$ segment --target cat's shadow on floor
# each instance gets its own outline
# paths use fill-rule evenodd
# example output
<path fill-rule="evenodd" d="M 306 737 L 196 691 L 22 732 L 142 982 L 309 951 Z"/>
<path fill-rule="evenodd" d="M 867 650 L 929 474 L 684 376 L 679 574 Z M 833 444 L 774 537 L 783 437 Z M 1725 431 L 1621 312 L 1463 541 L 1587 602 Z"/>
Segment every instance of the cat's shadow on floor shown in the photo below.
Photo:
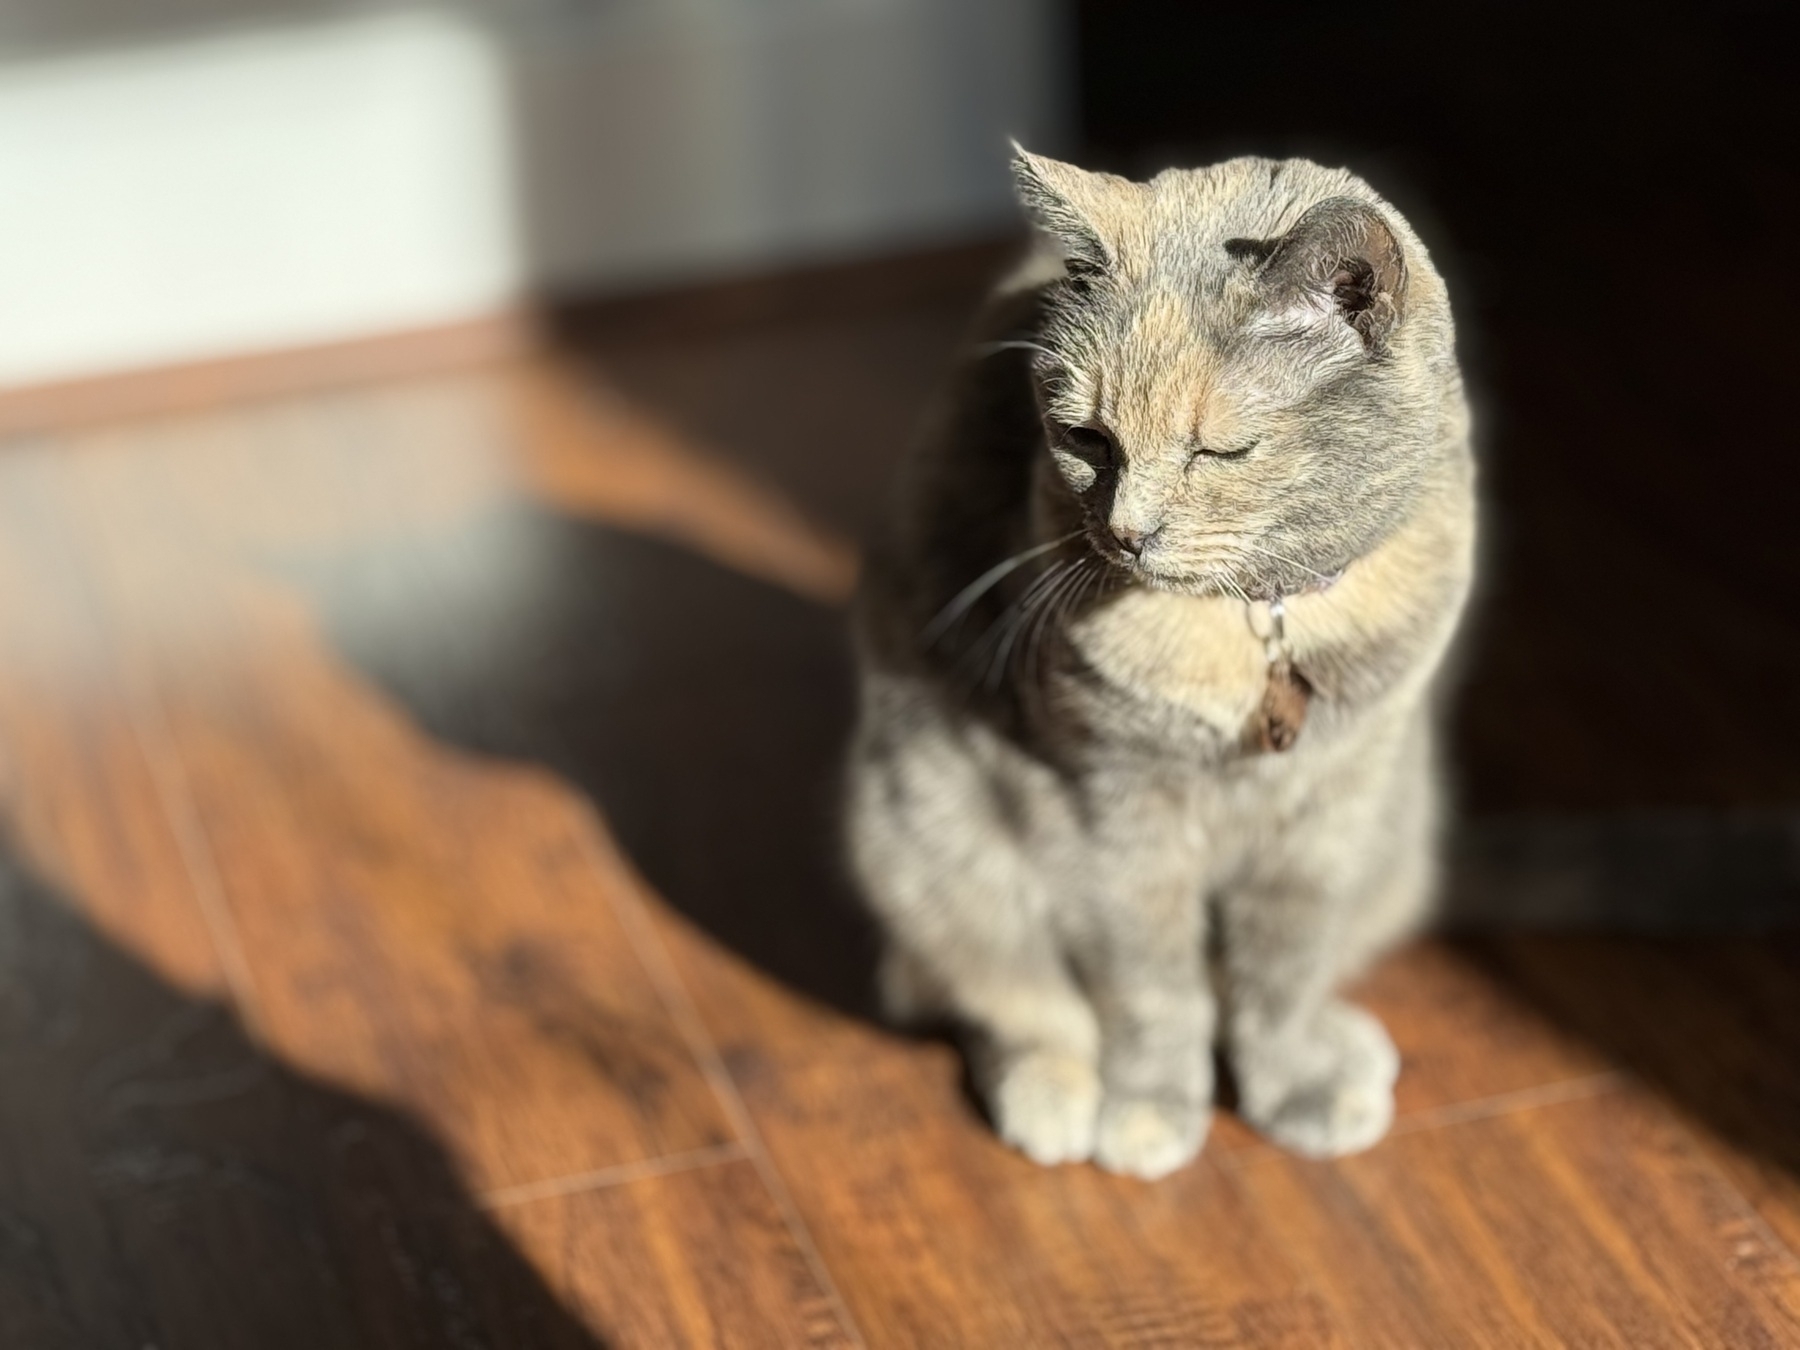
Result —
<path fill-rule="evenodd" d="M 548 766 L 592 797 L 630 859 L 664 900 L 717 940 L 788 987 L 854 1016 L 872 1017 L 875 938 L 844 873 L 836 820 L 843 751 L 854 706 L 845 614 L 657 540 L 519 504 L 472 519 L 451 533 L 392 540 L 375 551 L 301 569 L 340 650 L 439 739 L 462 748 Z M 1791 1084 L 1747 1067 L 1724 1103 L 1714 1083 L 1674 1069 L 1682 1043 L 1674 1032 L 1645 1041 L 1620 1029 L 1656 1021 L 1629 977 L 1615 972 L 1607 995 L 1644 1015 L 1593 1017 L 1538 985 L 1529 969 L 1481 959 L 1520 998 L 1760 1156 L 1800 1175 Z"/>
<path fill-rule="evenodd" d="M 480 753 L 547 765 L 592 798 L 625 853 L 662 899 L 717 940 L 788 986 L 849 1014 L 871 1016 L 875 939 L 847 884 L 836 822 L 842 757 L 854 705 L 845 614 L 662 541 L 519 504 L 471 519 L 453 533 L 393 540 L 373 551 L 303 568 L 340 650 L 441 741 Z"/>

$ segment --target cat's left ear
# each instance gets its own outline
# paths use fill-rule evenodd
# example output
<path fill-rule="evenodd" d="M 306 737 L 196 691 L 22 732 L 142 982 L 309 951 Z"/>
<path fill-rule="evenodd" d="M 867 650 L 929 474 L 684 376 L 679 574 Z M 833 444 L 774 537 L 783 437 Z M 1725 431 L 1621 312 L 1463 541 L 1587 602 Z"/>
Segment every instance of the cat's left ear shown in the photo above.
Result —
<path fill-rule="evenodd" d="M 1012 167 L 1017 197 L 1034 225 L 1056 244 L 1071 271 L 1108 271 L 1116 262 L 1115 238 L 1141 200 L 1142 187 L 1116 175 L 1091 171 L 1028 152 L 1015 142 Z"/>
<path fill-rule="evenodd" d="M 1311 206 L 1290 231 L 1276 240 L 1256 242 L 1257 251 L 1268 250 L 1258 275 L 1274 310 L 1335 314 L 1350 324 L 1371 353 L 1380 353 L 1406 313 L 1407 266 L 1397 237 L 1381 213 L 1369 203 L 1350 197 L 1333 197 Z"/>

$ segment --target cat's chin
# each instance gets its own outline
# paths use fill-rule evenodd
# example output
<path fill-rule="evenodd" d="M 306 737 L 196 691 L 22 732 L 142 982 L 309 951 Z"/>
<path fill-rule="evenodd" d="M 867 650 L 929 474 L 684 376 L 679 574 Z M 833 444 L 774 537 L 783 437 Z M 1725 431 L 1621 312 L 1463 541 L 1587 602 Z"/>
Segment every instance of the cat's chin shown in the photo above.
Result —
<path fill-rule="evenodd" d="M 1229 597 L 1238 594 L 1215 574 L 1193 574 L 1161 572 L 1139 566 L 1124 565 L 1114 562 L 1111 566 L 1131 583 L 1149 590 L 1198 598 Z"/>
<path fill-rule="evenodd" d="M 1247 577 L 1226 575 L 1216 570 L 1200 572 L 1171 572 L 1148 567 L 1141 562 L 1127 559 L 1110 550 L 1090 525 L 1088 532 L 1088 541 L 1095 556 L 1115 575 L 1129 584 L 1160 592 L 1197 598 L 1218 598 L 1257 601 L 1274 600 L 1279 593 L 1266 582 Z"/>
<path fill-rule="evenodd" d="M 1198 598 L 1217 598 L 1253 603 L 1270 603 L 1297 595 L 1329 589 L 1342 576 L 1343 566 L 1330 573 L 1312 572 L 1312 580 L 1300 585 L 1284 584 L 1281 578 L 1210 568 L 1206 570 L 1172 571 L 1148 567 L 1139 562 L 1127 562 L 1100 554 L 1101 558 L 1115 574 L 1128 584 L 1160 592 Z"/>
<path fill-rule="evenodd" d="M 1150 590 L 1199 598 L 1224 597 L 1234 594 L 1215 576 L 1161 573 L 1138 567 L 1120 567 L 1116 568 L 1134 584 Z"/>

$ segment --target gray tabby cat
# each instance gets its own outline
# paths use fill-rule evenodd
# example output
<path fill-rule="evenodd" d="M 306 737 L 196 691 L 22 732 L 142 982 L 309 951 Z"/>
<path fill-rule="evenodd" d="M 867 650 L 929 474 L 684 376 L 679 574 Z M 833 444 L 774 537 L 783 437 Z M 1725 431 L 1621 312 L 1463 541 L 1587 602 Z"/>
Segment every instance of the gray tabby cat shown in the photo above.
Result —
<path fill-rule="evenodd" d="M 1468 426 L 1445 287 L 1407 223 L 1359 178 L 1307 162 L 1243 159 L 1136 183 L 1019 152 L 1019 193 L 1039 232 L 1034 254 L 988 305 L 975 343 L 904 475 L 891 527 L 870 558 L 857 608 L 862 707 L 849 770 L 848 830 L 854 867 L 887 935 L 882 992 L 895 1017 L 949 1016 L 969 1029 L 972 1071 L 1002 1137 L 1043 1164 L 1091 1158 L 1112 1171 L 1156 1178 L 1193 1158 L 1209 1124 L 1215 1038 L 1232 1065 L 1242 1115 L 1276 1142 L 1315 1156 L 1367 1148 L 1389 1126 L 1398 1055 L 1380 1023 L 1334 994 L 1341 981 L 1422 919 L 1433 881 L 1438 790 L 1433 775 L 1432 684 L 1471 584 L 1475 510 Z"/>

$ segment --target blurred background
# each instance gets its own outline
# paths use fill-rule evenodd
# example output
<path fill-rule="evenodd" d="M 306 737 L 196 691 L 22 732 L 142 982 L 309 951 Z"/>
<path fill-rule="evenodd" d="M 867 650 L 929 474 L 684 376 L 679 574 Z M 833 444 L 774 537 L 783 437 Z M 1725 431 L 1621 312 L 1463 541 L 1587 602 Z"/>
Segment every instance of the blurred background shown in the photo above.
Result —
<path fill-rule="evenodd" d="M 178 0 L 148 5 L 102 0 L 19 0 L 0 17 L 0 149 L 9 165 L 0 206 L 7 328 L 0 382 L 17 384 L 380 333 L 478 317 L 531 297 L 631 290 L 989 233 L 1011 222 L 1003 165 L 1008 131 L 1041 142 L 1062 138 L 1070 124 L 1066 23 L 1044 0 L 963 5 L 944 0 L 490 0 L 439 4 L 288 0 Z"/>
<path fill-rule="evenodd" d="M 1791 122 L 1764 5 L 1737 4 L 1631 25 L 1542 6 L 1384 7 L 1342 24 L 1182 5 L 925 0 L 502 0 L 437 5 L 311 0 L 14 0 L 0 22 L 0 420 L 54 422 L 60 392 L 94 409 L 179 398 L 197 363 L 285 353 L 293 364 L 230 367 L 233 385 L 333 378 L 509 351 L 550 334 L 591 347 L 623 322 L 619 297 L 697 296 L 708 283 L 757 279 L 765 308 L 838 291 L 896 311 L 934 288 L 948 312 L 966 308 L 1018 229 L 1005 174 L 1006 138 L 1133 175 L 1248 151 L 1354 166 L 1414 220 L 1453 284 L 1491 494 L 1491 623 L 1464 726 L 1473 801 L 1502 808 L 1791 800 L 1799 767 L 1788 525 L 1793 441 L 1780 392 L 1793 350 L 1781 306 L 1765 300 L 1795 201 Z M 776 474 L 853 532 L 863 525 L 945 344 L 936 331 L 878 411 L 825 415 L 848 373 L 796 351 L 753 377 L 782 387 L 783 410 L 724 409 L 702 429 Z M 1699 652 L 1735 677 L 1729 694 L 1678 672 Z M 925 264 L 855 277 L 827 265 L 885 259 Z M 164 374 L 161 388 L 100 376 Z"/>
<path fill-rule="evenodd" d="M 1774 4 L 1673 5 L 1630 18 L 1547 3 L 1268 8 L 1091 0 L 10 0 L 0 8 L 0 1342 L 10 1346 L 1406 1344 L 1800 1344 L 1800 571 L 1786 246 L 1800 203 L 1792 101 Z M 1023 239 L 1007 177 L 1008 142 L 1135 176 L 1241 153 L 1305 156 L 1358 171 L 1410 218 L 1452 286 L 1486 497 L 1484 577 L 1449 720 L 1458 824 L 1445 896 L 1452 930 L 1395 955 L 1362 988 L 1405 1054 L 1396 1137 L 1365 1158 L 1315 1166 L 1279 1156 L 1222 1116 L 1203 1163 L 1155 1189 L 1019 1162 L 990 1139 L 946 1043 L 891 1036 L 868 1018 L 869 938 L 836 868 L 832 800 L 852 698 L 842 610 L 892 473 L 976 303 Z"/>

